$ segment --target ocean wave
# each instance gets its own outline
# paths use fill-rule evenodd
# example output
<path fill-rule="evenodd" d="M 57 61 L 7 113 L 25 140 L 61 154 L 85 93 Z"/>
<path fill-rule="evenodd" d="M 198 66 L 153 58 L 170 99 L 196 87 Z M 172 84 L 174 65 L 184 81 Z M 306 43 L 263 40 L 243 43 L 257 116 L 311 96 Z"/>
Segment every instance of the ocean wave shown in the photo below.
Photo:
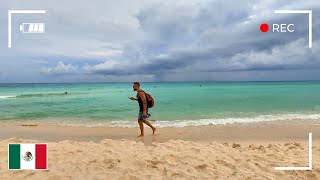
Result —
<path fill-rule="evenodd" d="M 222 125 L 238 123 L 262 122 L 278 121 L 299 120 L 320 120 L 320 114 L 279 114 L 277 115 L 260 115 L 255 117 L 239 118 L 231 118 L 211 119 L 207 119 L 185 120 L 158 120 L 151 123 L 158 127 L 183 127 L 194 126 L 217 125 Z M 72 120 L 74 121 L 62 121 L 64 122 L 55 121 L 58 125 L 67 126 L 77 126 L 94 127 L 137 127 L 137 122 L 133 120 L 108 121 L 100 121 L 96 122 L 84 121 L 79 122 Z"/>
<path fill-rule="evenodd" d="M 54 97 L 59 96 L 65 96 L 69 94 L 61 93 L 45 93 L 43 94 L 24 94 L 18 95 L 15 97 L 20 98 L 25 98 L 40 97 L 49 97 L 56 96 Z"/>
<path fill-rule="evenodd" d="M 28 94 L 12 95 L 0 96 L 0 99 L 15 98 L 33 98 L 40 97 L 38 98 L 51 97 L 56 97 L 70 95 L 70 93 L 67 94 L 63 93 L 45 93 L 41 94 L 41 93 L 39 94 Z M 75 94 L 74 92 L 73 94 Z"/>
<path fill-rule="evenodd" d="M 15 98 L 17 96 L 0 96 L 0 99 Z"/>

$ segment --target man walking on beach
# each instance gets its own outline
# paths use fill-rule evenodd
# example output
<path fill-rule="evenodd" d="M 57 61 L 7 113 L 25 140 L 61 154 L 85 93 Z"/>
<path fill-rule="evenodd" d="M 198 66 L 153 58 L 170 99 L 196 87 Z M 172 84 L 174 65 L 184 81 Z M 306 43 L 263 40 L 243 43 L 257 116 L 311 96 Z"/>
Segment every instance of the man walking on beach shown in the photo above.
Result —
<path fill-rule="evenodd" d="M 138 92 L 136 98 L 132 97 L 129 98 L 129 99 L 138 101 L 139 107 L 139 112 L 138 121 L 140 128 L 141 133 L 140 134 L 138 137 L 140 137 L 144 136 L 144 127 L 143 123 L 144 123 L 150 127 L 152 130 L 154 135 L 156 128 L 152 126 L 152 124 L 146 119 L 151 116 L 148 113 L 148 104 L 146 94 L 141 88 L 140 90 L 140 85 L 138 82 L 134 82 L 133 85 L 133 90 Z"/>

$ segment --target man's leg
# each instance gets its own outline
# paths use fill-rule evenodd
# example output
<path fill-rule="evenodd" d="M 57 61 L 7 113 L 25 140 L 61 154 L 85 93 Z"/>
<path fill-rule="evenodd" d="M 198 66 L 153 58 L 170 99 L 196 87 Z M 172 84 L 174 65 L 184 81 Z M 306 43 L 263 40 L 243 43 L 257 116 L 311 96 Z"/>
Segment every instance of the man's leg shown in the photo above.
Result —
<path fill-rule="evenodd" d="M 144 136 L 144 128 L 143 121 L 142 120 L 138 120 L 139 125 L 141 133 L 140 134 L 138 137 L 140 137 Z"/>
<path fill-rule="evenodd" d="M 152 125 L 149 121 L 145 120 L 141 121 L 146 124 L 151 128 L 152 128 L 153 134 L 155 133 L 156 128 L 153 126 Z"/>

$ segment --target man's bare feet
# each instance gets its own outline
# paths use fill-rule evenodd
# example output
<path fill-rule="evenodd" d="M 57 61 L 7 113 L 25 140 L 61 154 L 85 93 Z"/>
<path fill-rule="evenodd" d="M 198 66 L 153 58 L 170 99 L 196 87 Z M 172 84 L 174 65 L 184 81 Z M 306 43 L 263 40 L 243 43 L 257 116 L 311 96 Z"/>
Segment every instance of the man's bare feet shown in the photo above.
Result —
<path fill-rule="evenodd" d="M 143 134 L 139 134 L 141 135 L 137 136 L 137 138 L 142 137 L 145 135 Z"/>
<path fill-rule="evenodd" d="M 151 134 L 154 134 L 156 130 L 156 128 L 152 128 L 153 133 Z"/>

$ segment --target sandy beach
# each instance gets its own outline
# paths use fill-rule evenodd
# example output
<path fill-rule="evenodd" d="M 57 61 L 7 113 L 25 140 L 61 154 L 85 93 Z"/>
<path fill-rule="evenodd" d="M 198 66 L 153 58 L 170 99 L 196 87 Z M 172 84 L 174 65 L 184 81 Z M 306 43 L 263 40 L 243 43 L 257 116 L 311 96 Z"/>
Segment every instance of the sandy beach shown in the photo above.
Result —
<path fill-rule="evenodd" d="M 296 179 L 320 179 L 320 135 L 316 132 L 320 132 L 320 126 L 296 122 L 270 122 L 268 123 L 255 123 L 220 125 L 177 128 L 159 128 L 155 135 L 151 135 L 151 130 L 146 128 L 145 138 L 135 138 L 139 131 L 139 128 L 122 128 L 100 127 L 91 128 L 85 127 L 71 127 L 40 124 L 1 124 L 0 129 L 1 140 L 0 145 L 0 157 L 7 157 L 7 143 L 48 143 L 48 163 L 49 169 L 44 171 L 8 171 L 7 166 L 7 158 L 3 158 L 0 169 L 1 179 L 172 179 Z M 274 166 L 308 166 L 308 132 L 313 132 L 313 171 L 275 171 Z"/>
<path fill-rule="evenodd" d="M 320 180 L 320 0 L 290 1 L 260 0 L 225 1 L 211 0 L 140 0 L 136 1 L 124 0 L 44 0 L 1 0 L 0 17 L 2 43 L 0 50 L 0 180 L 183 180 Z"/>

